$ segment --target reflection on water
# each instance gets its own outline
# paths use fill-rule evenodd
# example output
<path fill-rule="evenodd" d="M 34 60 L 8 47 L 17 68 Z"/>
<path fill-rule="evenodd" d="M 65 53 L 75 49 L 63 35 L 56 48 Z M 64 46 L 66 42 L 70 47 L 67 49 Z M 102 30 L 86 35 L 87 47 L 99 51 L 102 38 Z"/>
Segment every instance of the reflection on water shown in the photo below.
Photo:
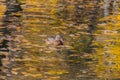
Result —
<path fill-rule="evenodd" d="M 87 53 L 85 52 L 85 48 L 87 48 L 87 44 L 89 43 L 89 35 L 86 29 L 89 27 L 85 24 L 80 25 L 82 26 L 77 26 L 72 23 L 71 18 L 74 12 L 68 11 L 68 16 L 67 14 L 62 14 L 62 12 L 67 12 L 64 8 L 65 7 L 69 8 L 69 7 L 73 8 L 72 5 L 67 5 L 63 4 L 60 8 L 61 3 L 63 2 L 59 2 L 59 4 L 57 4 L 57 0 L 40 0 L 42 1 L 36 0 L 20 0 L 21 6 L 21 8 L 19 2 L 16 2 L 16 0 L 12 0 L 15 5 L 8 3 L 7 4 L 7 8 L 5 2 L 6 1 L 1 1 L 0 4 L 1 13 L 0 14 L 0 21 L 1 19 L 0 25 L 4 25 L 0 27 L 0 36 L 2 31 L 3 32 L 4 32 L 1 28 L 6 27 L 8 32 L 9 31 L 11 32 L 9 33 L 4 33 L 5 35 L 7 34 L 7 36 L 10 48 L 7 50 L 11 50 L 9 59 L 12 60 L 9 65 L 7 65 L 9 69 L 6 69 L 9 71 L 2 71 L 6 74 L 7 72 L 7 80 L 60 80 L 112 80 L 111 78 L 115 79 L 114 78 L 120 76 L 112 69 L 115 64 L 112 60 L 107 59 L 105 58 L 110 58 L 115 55 L 112 55 L 108 53 L 103 54 L 99 54 L 104 52 L 104 50 L 100 48 L 100 50 L 98 47 L 98 54 L 97 52 L 93 54 Z M 61 46 L 53 46 L 52 49 L 48 47 L 45 43 L 46 36 L 53 36 L 59 34 L 61 34 L 63 37 L 65 45 Z M 114 76 L 112 77 L 111 73 L 114 73 Z M 58 54 L 59 50 L 61 54 Z M 112 62 L 110 62 L 106 61 L 108 60 Z M 11 38 L 13 39 L 15 40 L 11 40 Z M 56 9 L 59 8 L 60 10 Z M 4 22 L 1 21 L 4 20 Z M 67 16 L 68 18 L 65 17 Z M 14 66 L 9 66 L 12 65 Z"/>

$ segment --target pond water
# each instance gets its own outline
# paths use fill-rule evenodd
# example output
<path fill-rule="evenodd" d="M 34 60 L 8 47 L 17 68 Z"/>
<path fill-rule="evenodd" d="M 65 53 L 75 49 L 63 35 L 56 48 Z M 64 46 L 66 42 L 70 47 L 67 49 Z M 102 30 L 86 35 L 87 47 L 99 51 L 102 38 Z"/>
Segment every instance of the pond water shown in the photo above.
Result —
<path fill-rule="evenodd" d="M 6 10 L 6 5 L 4 0 L 0 1 L 0 10 L 1 8 L 0 17 L 1 22 L 0 24 L 5 26 L 0 26 L 0 30 L 2 27 L 17 26 L 17 32 L 13 31 L 12 36 L 16 35 L 15 40 L 19 39 L 18 42 L 12 44 L 13 48 L 13 45 L 17 45 L 21 48 L 19 52 L 14 53 L 14 49 L 11 53 L 11 54 L 13 58 L 13 62 L 11 62 L 11 67 L 8 72 L 7 79 L 5 80 L 58 80 L 120 80 L 118 79 L 114 79 L 114 76 L 117 77 L 120 75 L 114 71 L 113 71 L 115 75 L 111 78 L 112 74 L 111 64 L 110 66 L 106 65 L 103 63 L 108 61 L 102 61 L 104 57 L 109 56 L 111 56 L 111 54 L 101 54 L 89 53 L 85 52 L 86 47 L 87 49 L 87 45 L 89 42 L 89 35 L 87 32 L 87 30 L 75 25 L 69 20 L 65 20 L 60 17 L 56 17 L 55 15 L 55 11 L 57 11 L 57 8 L 55 4 L 56 3 L 51 0 L 24 0 L 20 0 L 21 6 L 21 9 L 19 9 L 20 7 L 19 7 L 11 12 L 9 12 L 9 8 L 7 8 L 8 12 L 8 13 L 5 14 Z M 56 35 L 59 34 L 63 37 L 64 41 L 64 46 L 60 46 L 56 47 L 54 45 L 51 49 L 51 47 L 46 46 L 45 42 L 46 36 L 54 36 Z M 82 27 L 88 27 L 84 24 L 83 23 Z M 12 9 L 17 8 L 15 7 L 10 8 Z M 95 57 L 99 55 L 101 57 Z"/>

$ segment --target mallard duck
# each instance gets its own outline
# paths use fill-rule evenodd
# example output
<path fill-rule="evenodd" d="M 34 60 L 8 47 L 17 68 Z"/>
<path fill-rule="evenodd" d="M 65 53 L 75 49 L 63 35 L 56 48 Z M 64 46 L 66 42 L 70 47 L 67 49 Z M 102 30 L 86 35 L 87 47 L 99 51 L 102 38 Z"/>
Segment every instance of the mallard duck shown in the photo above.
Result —
<path fill-rule="evenodd" d="M 62 37 L 59 35 L 54 36 L 56 37 L 51 36 L 47 36 L 46 43 L 46 45 L 51 46 L 58 46 L 63 45 L 63 41 L 64 42 Z"/>

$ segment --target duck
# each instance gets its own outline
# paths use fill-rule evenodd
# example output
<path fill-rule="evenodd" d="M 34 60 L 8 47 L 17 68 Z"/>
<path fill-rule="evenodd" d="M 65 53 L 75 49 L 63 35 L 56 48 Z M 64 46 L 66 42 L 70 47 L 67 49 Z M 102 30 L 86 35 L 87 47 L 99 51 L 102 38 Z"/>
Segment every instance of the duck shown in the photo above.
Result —
<path fill-rule="evenodd" d="M 59 46 L 63 45 L 64 42 L 62 37 L 60 36 L 62 35 L 56 35 L 55 37 L 53 36 L 47 36 L 46 40 L 44 41 L 46 41 L 46 45 L 51 46 Z"/>

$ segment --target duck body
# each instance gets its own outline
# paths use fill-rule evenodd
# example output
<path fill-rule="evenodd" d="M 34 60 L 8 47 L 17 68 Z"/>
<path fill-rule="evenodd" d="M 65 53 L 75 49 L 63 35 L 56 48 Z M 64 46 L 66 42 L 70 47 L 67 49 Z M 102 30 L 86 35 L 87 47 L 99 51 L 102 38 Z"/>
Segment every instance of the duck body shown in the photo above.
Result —
<path fill-rule="evenodd" d="M 50 46 L 50 45 L 54 46 L 58 46 L 63 45 L 63 40 L 61 36 L 59 35 L 54 36 L 56 37 L 51 36 L 47 37 L 46 42 L 46 44 Z"/>
<path fill-rule="evenodd" d="M 51 36 L 49 38 L 48 36 L 46 40 L 45 40 L 47 45 L 53 45 L 53 44 L 55 40 L 55 38 Z"/>

